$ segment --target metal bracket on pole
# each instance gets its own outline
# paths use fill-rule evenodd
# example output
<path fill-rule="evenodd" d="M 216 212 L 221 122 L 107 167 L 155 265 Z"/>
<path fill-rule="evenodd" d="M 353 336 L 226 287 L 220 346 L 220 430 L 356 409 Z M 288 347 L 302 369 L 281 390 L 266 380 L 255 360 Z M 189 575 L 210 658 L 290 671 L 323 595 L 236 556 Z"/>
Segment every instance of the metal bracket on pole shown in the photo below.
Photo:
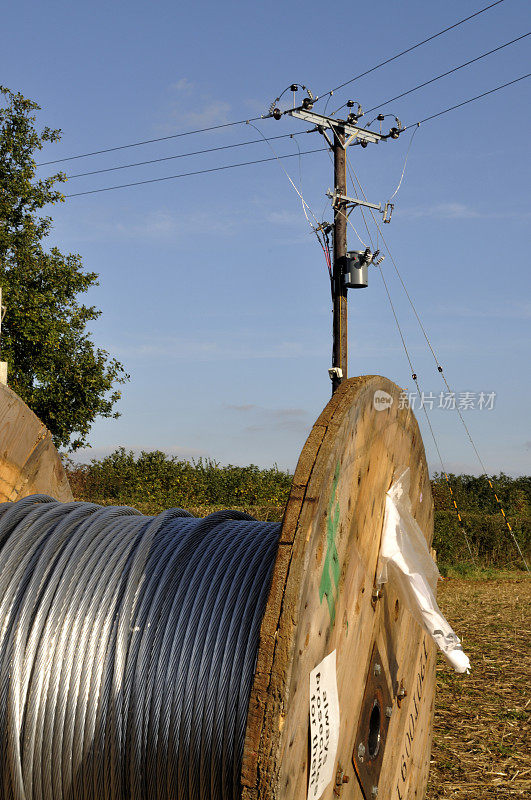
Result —
<path fill-rule="evenodd" d="M 315 130 L 322 134 L 325 139 L 332 150 L 334 149 L 334 143 L 330 138 L 328 134 L 325 129 L 321 126 L 318 126 Z"/>
<path fill-rule="evenodd" d="M 332 192 L 329 188 L 325 195 L 332 200 L 332 205 L 335 209 L 339 204 L 339 202 L 343 202 L 348 205 L 357 206 L 361 206 L 373 209 L 382 212 L 382 208 L 381 204 L 375 204 L 355 198 L 353 198 L 340 194 L 336 190 Z"/>
<path fill-rule="evenodd" d="M 344 132 L 345 140 L 341 145 L 345 150 L 354 139 L 363 142 L 377 143 L 386 138 L 383 134 L 356 126 L 346 121 L 332 118 L 310 111 L 298 108 L 286 111 L 286 113 L 294 117 L 302 119 L 315 125 L 325 135 L 324 131 L 327 129 L 334 131 L 338 127 Z M 326 136 L 328 143 L 333 146 L 328 136 Z"/>
<path fill-rule="evenodd" d="M 390 223 L 391 218 L 394 208 L 394 204 L 387 202 L 382 208 L 382 204 L 374 204 L 357 198 L 353 198 L 339 193 L 335 190 L 328 189 L 325 195 L 331 199 L 332 208 L 337 208 L 341 202 L 352 208 L 360 206 L 376 210 L 383 214 L 383 223 Z"/>

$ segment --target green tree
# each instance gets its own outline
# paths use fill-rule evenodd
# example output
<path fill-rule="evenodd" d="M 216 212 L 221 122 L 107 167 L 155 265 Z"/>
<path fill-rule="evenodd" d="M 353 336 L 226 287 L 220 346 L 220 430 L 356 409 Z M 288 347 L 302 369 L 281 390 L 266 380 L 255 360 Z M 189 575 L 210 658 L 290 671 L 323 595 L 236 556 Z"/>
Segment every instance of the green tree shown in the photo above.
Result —
<path fill-rule="evenodd" d="M 0 285 L 7 310 L 2 325 L 1 355 L 8 364 L 8 383 L 48 427 L 57 445 L 74 450 L 87 443 L 88 433 L 96 417 L 118 417 L 114 407 L 121 394 L 117 387 L 128 379 L 122 364 L 94 344 L 86 327 L 102 313 L 93 306 L 86 306 L 78 301 L 78 296 L 97 284 L 97 273 L 83 271 L 81 257 L 76 254 L 65 255 L 56 247 L 45 250 L 44 242 L 52 227 L 52 218 L 38 213 L 44 206 L 64 201 L 64 196 L 54 186 L 67 180 L 63 172 L 44 178 L 37 178 L 34 156 L 45 144 L 59 140 L 61 131 L 45 127 L 40 133 L 35 127 L 37 104 L 0 86 Z"/>

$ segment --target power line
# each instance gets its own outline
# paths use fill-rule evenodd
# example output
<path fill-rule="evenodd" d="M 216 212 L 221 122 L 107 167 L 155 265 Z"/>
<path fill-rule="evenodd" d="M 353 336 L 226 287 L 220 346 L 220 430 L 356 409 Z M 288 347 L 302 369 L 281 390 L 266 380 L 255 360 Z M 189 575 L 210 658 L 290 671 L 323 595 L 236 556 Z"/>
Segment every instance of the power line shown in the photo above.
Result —
<path fill-rule="evenodd" d="M 412 134 L 406 154 L 402 171 L 399 181 L 393 193 L 389 198 L 389 203 L 395 197 L 399 190 L 402 184 L 406 169 L 410 151 L 412 146 L 415 135 L 419 128 L 419 124 L 418 123 Z"/>
<path fill-rule="evenodd" d="M 417 374 L 413 365 L 412 359 L 406 343 L 405 338 L 391 295 L 381 264 L 376 264 L 379 271 L 401 341 L 419 397 L 423 396 Z M 444 464 L 438 442 L 430 419 L 425 405 L 423 403 L 422 407 L 433 441 L 440 463 L 442 471 L 445 476 L 451 499 L 456 512 L 460 528 L 462 532 L 468 548 L 472 560 L 475 560 L 467 533 L 454 496 Z M 356 187 L 356 181 L 366 201 L 365 193 L 357 175 L 354 170 L 347 155 L 346 161 L 353 188 L 357 198 L 358 194 Z M 375 248 L 373 239 L 365 217 L 363 206 L 359 206 L 371 246 L 374 250 Z M 379 232 L 379 227 L 376 222 L 377 229 Z M 349 219 L 346 220 L 353 226 Z"/>
<path fill-rule="evenodd" d="M 258 117 L 236 121 L 184 132 L 165 136 L 112 147 L 63 158 L 42 162 L 36 165 L 38 167 L 87 157 L 101 154 L 135 147 L 148 144 L 211 131 L 243 124 L 249 121 L 254 121 L 262 119 L 262 116 Z"/>
<path fill-rule="evenodd" d="M 444 114 L 461 107 L 483 97 L 484 97 L 516 83 L 527 78 L 531 77 L 531 73 L 527 73 L 527 74 L 480 94 L 466 100 L 427 117 L 414 123 L 409 124 L 404 130 L 408 130 L 410 128 L 438 117 Z"/>
<path fill-rule="evenodd" d="M 90 190 L 64 195 L 67 198 L 104 192 L 119 189 L 148 184 L 213 172 L 226 170 L 239 167 L 274 161 L 278 159 L 291 158 L 298 156 L 298 153 L 271 157 L 233 164 L 199 170 L 158 178 L 150 179 L 97 189 Z M 306 155 L 326 151 L 327 148 L 318 148 L 313 150 L 303 151 L 299 155 Z"/>
<path fill-rule="evenodd" d="M 258 116 L 253 118 L 241 120 L 164 136 L 98 150 L 38 163 L 36 166 L 44 166 L 102 154 L 168 140 L 244 124 L 249 121 L 259 121 L 265 117 Z M 319 99 L 327 96 L 360 78 L 365 76 L 436 38 L 485 12 L 491 8 L 500 4 L 505 0 L 495 0 L 497 1 L 464 18 L 450 26 L 404 50 L 388 59 L 383 61 L 366 71 L 337 86 L 320 96 Z"/>
<path fill-rule="evenodd" d="M 404 291 L 413 311 L 436 365 L 438 371 L 450 395 L 454 397 L 456 393 L 452 391 L 436 353 L 411 297 L 407 289 L 391 251 L 373 211 L 370 207 L 370 213 L 395 270 Z M 505 512 L 492 483 L 478 449 L 473 439 L 459 406 L 454 405 L 466 434 L 492 491 L 507 528 L 527 571 L 531 572 L 517 538 L 506 516 Z M 420 395 L 417 375 L 413 369 L 409 356 L 406 351 L 412 372 L 412 378 Z M 359 179 L 353 170 L 362 195 L 367 199 L 363 188 Z M 449 486 L 449 481 L 441 458 L 441 465 Z M 454 499 L 453 502 L 461 523 L 461 520 L 457 507 Z M 379 267 L 382 277 L 385 281 L 381 267 Z M 347 163 L 349 163 L 348 154 L 347 155 Z M 453 498 L 453 493 L 450 488 L 451 493 Z M 405 344 L 402 336 L 403 345 Z M 424 408 L 427 419 L 427 413 Z"/>
<path fill-rule="evenodd" d="M 492 3 L 476 12 L 458 21 L 452 25 L 402 51 L 399 53 L 383 61 L 371 68 L 363 72 L 335 87 L 324 94 L 319 95 L 319 99 L 325 97 L 359 79 L 367 75 L 425 44 L 454 29 L 464 23 L 476 17 L 499 4 L 505 0 L 496 0 L 496 2 Z"/>
<path fill-rule="evenodd" d="M 319 221 L 303 196 L 302 191 L 297 188 L 293 180 L 283 165 L 280 161 L 280 158 L 270 143 L 270 139 L 264 136 L 260 129 L 252 123 L 247 123 L 252 126 L 262 137 L 262 139 L 268 146 L 276 159 L 291 185 L 299 197 L 302 203 L 302 207 L 310 227 L 313 227 L 307 215 L 306 208 L 311 213 L 319 229 L 320 224 Z M 299 159 L 299 170 L 300 168 L 300 158 L 302 154 L 299 147 L 297 154 L 291 154 L 294 155 L 298 155 Z"/>
<path fill-rule="evenodd" d="M 72 197 L 109 191 L 117 189 L 158 182 L 201 174 L 213 172 L 244 166 L 273 161 L 277 158 L 265 158 L 245 162 L 241 162 L 234 164 L 188 172 L 170 176 L 134 182 L 108 187 L 63 195 L 66 197 Z M 410 124 L 403 129 L 404 131 L 468 104 L 476 100 L 489 95 L 527 78 L 531 77 L 531 72 L 513 80 L 468 99 L 462 102 L 431 115 L 417 122 Z M 327 148 L 319 148 L 307 151 L 302 151 L 301 155 L 327 151 Z M 279 158 L 291 158 L 299 154 L 280 155 Z"/>
<path fill-rule="evenodd" d="M 437 438 L 425 404 L 423 403 L 422 408 L 434 445 L 442 471 L 445 477 L 449 491 L 451 501 L 455 509 L 457 516 L 460 529 L 463 535 L 470 555 L 473 561 L 475 560 L 468 536 L 452 490 Z M 420 382 L 412 364 L 409 352 L 407 348 L 402 330 L 381 265 L 377 265 L 392 312 L 412 374 L 412 378 L 417 390 L 418 395 L 421 399 L 424 395 L 421 389 Z"/>
<path fill-rule="evenodd" d="M 140 166 L 152 164 L 176 159 L 241 147 L 263 142 L 260 138 L 248 141 L 227 145 L 210 148 L 164 157 L 131 163 L 123 165 L 99 169 L 71 175 L 67 175 L 68 180 L 76 178 L 88 176 Z M 286 134 L 270 137 L 271 140 L 277 140 L 306 134 L 310 131 L 302 131 L 291 134 Z"/>
<path fill-rule="evenodd" d="M 299 174 L 299 187 L 298 189 L 293 180 L 284 166 L 281 162 L 278 155 L 271 144 L 271 139 L 276 137 L 266 137 L 259 128 L 251 122 L 247 123 L 261 134 L 263 140 L 268 146 L 278 161 L 281 168 L 285 174 L 292 187 L 300 198 L 304 215 L 312 231 L 315 235 L 324 254 L 330 277 L 332 279 L 332 267 L 330 259 L 330 254 L 327 245 L 326 235 L 323 230 L 323 226 L 319 221 L 311 208 L 304 198 L 302 191 L 302 173 L 301 158 L 302 154 L 298 142 L 293 138 L 298 150 Z M 316 222 L 316 226 L 312 225 L 308 215 L 308 210 Z M 324 238 L 321 238 L 320 231 L 322 232 Z"/>
<path fill-rule="evenodd" d="M 276 157 L 260 159 L 228 165 L 193 171 L 170 176 L 122 184 L 114 186 L 63 195 L 66 197 L 72 197 L 103 192 L 123 188 L 175 179 L 185 177 L 213 172 L 244 166 L 273 161 Z M 496 92 L 527 78 L 531 77 L 531 73 L 527 74 L 508 82 L 427 117 L 419 121 L 406 126 L 404 130 L 414 127 L 463 106 L 476 100 Z M 326 151 L 328 148 L 320 148 L 307 151 L 302 151 L 301 155 L 303 155 Z M 291 158 L 298 154 L 290 154 L 281 156 L 277 158 Z M 246 123 L 252 120 L 245 120 Z"/>
<path fill-rule="evenodd" d="M 369 113 L 390 103 L 414 92 L 462 69 L 484 58 L 501 50 L 506 47 L 519 41 L 531 35 L 531 32 L 529 32 L 480 55 L 435 77 L 416 86 L 367 110 L 365 113 Z"/>

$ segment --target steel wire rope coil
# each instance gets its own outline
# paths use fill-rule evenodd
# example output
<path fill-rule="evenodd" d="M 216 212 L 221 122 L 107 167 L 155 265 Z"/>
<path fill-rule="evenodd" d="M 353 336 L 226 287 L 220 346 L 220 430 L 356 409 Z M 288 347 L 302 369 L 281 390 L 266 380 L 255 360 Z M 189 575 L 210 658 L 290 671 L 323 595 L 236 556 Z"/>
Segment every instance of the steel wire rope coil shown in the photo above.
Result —
<path fill-rule="evenodd" d="M 177 508 L 149 518 L 128 507 L 103 507 L 89 503 L 60 503 L 42 494 L 0 506 L 0 795 L 7 800 L 95 799 L 102 800 L 178 798 L 182 800 L 238 800 L 250 692 L 256 665 L 260 631 L 279 540 L 280 524 L 259 522 L 241 512 L 219 512 L 200 520 Z"/>

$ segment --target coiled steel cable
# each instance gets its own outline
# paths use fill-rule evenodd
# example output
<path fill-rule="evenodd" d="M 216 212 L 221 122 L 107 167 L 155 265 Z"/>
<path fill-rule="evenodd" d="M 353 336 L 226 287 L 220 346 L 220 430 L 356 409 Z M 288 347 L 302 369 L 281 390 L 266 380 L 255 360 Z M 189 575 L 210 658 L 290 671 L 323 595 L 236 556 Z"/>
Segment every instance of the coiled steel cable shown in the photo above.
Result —
<path fill-rule="evenodd" d="M 0 796 L 6 800 L 170 800 L 238 800 L 249 698 L 258 651 L 259 635 L 279 539 L 280 525 L 260 522 L 238 511 L 223 511 L 200 520 L 177 508 L 150 518 L 129 507 L 103 507 L 89 503 L 61 503 L 41 494 L 0 505 Z"/>

